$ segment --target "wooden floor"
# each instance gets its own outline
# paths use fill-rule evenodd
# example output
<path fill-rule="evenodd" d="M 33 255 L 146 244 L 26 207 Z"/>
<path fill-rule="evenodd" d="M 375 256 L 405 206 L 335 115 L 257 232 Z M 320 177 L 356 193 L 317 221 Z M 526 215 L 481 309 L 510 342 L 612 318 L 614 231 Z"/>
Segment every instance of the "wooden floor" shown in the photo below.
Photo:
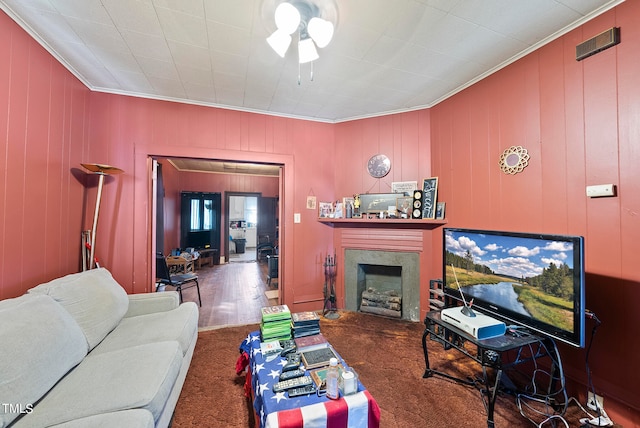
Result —
<path fill-rule="evenodd" d="M 246 261 L 248 262 L 232 262 L 221 265 L 207 266 L 195 271 L 199 278 L 202 305 L 200 309 L 199 328 L 210 328 L 226 326 L 259 323 L 261 319 L 261 307 L 270 305 L 277 304 L 277 299 L 268 300 L 265 292 L 269 290 L 277 290 L 277 280 L 272 280 L 271 286 L 267 286 L 267 262 Z M 183 300 L 198 302 L 196 288 L 191 288 L 183 291 Z"/>

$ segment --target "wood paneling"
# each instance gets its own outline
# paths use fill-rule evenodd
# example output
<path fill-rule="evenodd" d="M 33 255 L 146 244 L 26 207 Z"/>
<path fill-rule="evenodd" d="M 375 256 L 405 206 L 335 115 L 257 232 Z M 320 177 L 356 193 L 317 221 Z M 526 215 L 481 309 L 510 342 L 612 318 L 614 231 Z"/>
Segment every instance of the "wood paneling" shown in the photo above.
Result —
<path fill-rule="evenodd" d="M 0 133 L 4 141 L 0 156 L 0 298 L 14 297 L 39 282 L 79 269 L 80 231 L 90 223 L 96 191 L 79 162 L 110 163 L 126 171 L 106 184 L 99 226 L 98 256 L 130 293 L 151 290 L 150 257 L 152 251 L 148 156 L 179 156 L 272 162 L 285 164 L 281 208 L 281 239 L 287 246 L 280 277 L 282 298 L 295 309 L 317 309 L 317 302 L 295 304 L 296 296 L 317 296 L 324 281 L 322 263 L 326 254 L 333 254 L 338 233 L 317 222 L 317 211 L 305 209 L 307 195 L 326 202 L 359 193 L 388 192 L 392 182 L 439 176 L 439 200 L 447 202 L 447 219 L 450 226 L 584 234 L 587 247 L 587 305 L 604 322 L 590 361 L 598 391 L 625 404 L 607 409 L 621 425 L 633 426 L 631 409 L 640 409 L 640 372 L 629 367 L 640 353 L 640 325 L 635 305 L 640 299 L 640 272 L 635 265 L 640 248 L 640 94 L 637 47 L 640 42 L 640 1 L 627 1 L 431 109 L 342 123 L 335 125 L 90 92 L 2 12 L 0 17 Z M 428 287 L 428 279 L 440 277 L 442 235 L 439 228 L 423 232 L 422 287 Z M 622 44 L 582 61 L 575 61 L 575 45 L 613 26 L 621 26 Z M 532 155 L 530 164 L 521 175 L 507 176 L 497 168 L 500 152 L 511 145 L 524 145 Z M 366 159 L 381 151 L 392 157 L 392 173 L 380 180 L 371 179 L 365 171 Z M 568 375 L 584 383 L 584 350 L 561 348 Z M 616 183 L 619 192 L 615 198 L 586 199 L 586 184 Z M 301 213 L 301 224 L 293 224 L 293 212 Z M 421 296 L 421 308 L 428 308 L 428 298 Z"/>
<path fill-rule="evenodd" d="M 640 324 L 635 306 L 640 297 L 640 270 L 636 268 L 640 237 L 639 206 L 640 160 L 640 87 L 638 80 L 640 65 L 634 52 L 640 38 L 637 21 L 640 17 L 639 2 L 626 2 L 434 107 L 431 112 L 433 163 L 433 174 L 440 177 L 439 199 L 447 202 L 447 219 L 450 226 L 576 234 L 585 237 L 586 259 L 586 307 L 596 313 L 607 330 L 598 336 L 590 357 L 594 385 L 606 396 L 615 398 L 625 404 L 616 408 L 619 418 L 613 420 L 624 425 L 632 421 L 626 417 L 625 405 L 640 410 L 640 374 L 628 364 L 640 353 Z M 624 37 L 621 44 L 579 62 L 575 60 L 575 44 L 614 26 L 619 26 Z M 498 161 L 501 151 L 512 145 L 523 145 L 531 154 L 530 165 L 519 175 L 506 175 L 499 171 Z M 565 371 L 571 379 L 585 383 L 584 350 L 561 346 Z M 589 199 L 585 194 L 586 185 L 613 183 L 619 188 L 617 197 Z M 433 251 L 434 258 L 441 264 L 441 253 Z M 593 325 L 587 322 L 587 336 Z M 438 239 L 433 239 L 433 247 L 438 247 Z"/>
<path fill-rule="evenodd" d="M 0 152 L 0 261 L 0 299 L 17 296 L 29 288 L 59 275 L 78 270 L 80 265 L 80 245 L 81 217 L 87 213 L 83 209 L 83 202 L 87 196 L 84 190 L 85 174 L 80 167 L 84 146 L 86 103 L 89 91 L 9 18 L 4 12 L 0 12 L 0 117 L 0 133 L 3 143 Z"/>

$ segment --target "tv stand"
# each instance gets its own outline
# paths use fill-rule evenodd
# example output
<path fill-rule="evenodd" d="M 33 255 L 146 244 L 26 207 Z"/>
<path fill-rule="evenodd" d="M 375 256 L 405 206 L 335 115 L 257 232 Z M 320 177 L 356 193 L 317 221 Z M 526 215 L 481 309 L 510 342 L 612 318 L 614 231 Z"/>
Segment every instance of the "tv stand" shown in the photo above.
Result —
<path fill-rule="evenodd" d="M 507 370 L 515 370 L 516 366 L 543 358 L 550 358 L 550 375 L 547 387 L 535 392 L 536 397 L 527 397 L 543 401 L 556 407 L 555 397 L 565 393 L 564 386 L 563 372 L 555 343 L 552 339 L 532 334 L 523 334 L 513 335 L 508 333 L 502 336 L 479 340 L 448 322 L 442 320 L 440 310 L 428 312 L 424 320 L 425 326 L 422 341 L 426 368 L 423 378 L 428 378 L 437 375 L 467 385 L 479 387 L 483 403 L 487 412 L 487 426 L 491 428 L 495 427 L 494 418 L 494 408 L 497 395 L 500 388 L 518 393 L 522 392 L 503 374 Z M 463 379 L 452 374 L 432 368 L 429 361 L 427 345 L 427 335 L 432 340 L 441 344 L 445 350 L 456 349 L 482 366 L 482 377 L 477 379 Z M 555 386 L 560 381 L 560 388 Z M 534 394 L 523 392 L 529 396 Z"/>

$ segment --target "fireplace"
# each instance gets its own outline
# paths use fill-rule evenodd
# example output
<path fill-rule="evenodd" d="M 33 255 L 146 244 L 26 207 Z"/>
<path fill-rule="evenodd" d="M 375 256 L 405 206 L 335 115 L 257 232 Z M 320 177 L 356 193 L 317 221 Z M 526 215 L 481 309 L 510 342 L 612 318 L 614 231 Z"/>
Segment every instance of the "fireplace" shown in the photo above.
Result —
<path fill-rule="evenodd" d="M 364 292 L 367 296 L 367 289 L 375 290 L 382 295 L 391 296 L 398 295 L 398 299 L 387 299 L 394 303 L 399 300 L 399 308 L 398 315 L 378 309 L 368 311 L 413 321 L 419 321 L 420 290 L 419 279 L 419 254 L 414 252 L 345 249 L 344 269 L 345 305 L 346 310 L 358 311 L 361 307 Z"/>

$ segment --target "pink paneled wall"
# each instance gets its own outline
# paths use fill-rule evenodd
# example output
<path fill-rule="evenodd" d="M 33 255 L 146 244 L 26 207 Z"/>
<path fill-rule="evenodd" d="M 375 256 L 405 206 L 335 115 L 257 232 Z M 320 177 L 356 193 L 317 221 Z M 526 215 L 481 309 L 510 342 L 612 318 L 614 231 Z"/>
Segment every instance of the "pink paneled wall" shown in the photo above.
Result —
<path fill-rule="evenodd" d="M 586 306 L 602 320 L 589 360 L 597 392 L 622 402 L 604 404 L 611 416 L 612 407 L 616 413 L 614 421 L 625 426 L 638 426 L 638 413 L 628 408 L 640 409 L 640 372 L 636 369 L 640 346 L 640 320 L 636 306 L 640 298 L 638 259 L 640 252 L 640 124 L 638 120 L 640 109 L 640 62 L 636 51 L 640 40 L 640 2 L 626 2 L 621 5 L 434 107 L 431 111 L 433 173 L 440 177 L 439 199 L 447 203 L 448 226 L 574 234 L 585 236 L 587 281 Z M 622 41 L 620 45 L 579 62 L 575 61 L 575 45 L 614 26 L 621 27 Z M 529 166 L 519 175 L 506 175 L 498 168 L 501 151 L 513 145 L 525 146 L 531 156 Z M 567 375 L 582 384 L 586 383 L 585 350 L 562 345 L 561 351 Z M 586 185 L 616 183 L 618 191 L 617 197 L 590 199 L 585 196 Z M 441 245 L 441 230 L 434 233 L 434 247 Z M 587 336 L 594 324 L 587 322 Z M 437 265 L 441 264 L 441 254 L 437 253 Z M 586 396 L 586 387 L 577 391 Z"/>
<path fill-rule="evenodd" d="M 0 299 L 13 297 L 23 293 L 26 289 L 57 276 L 79 269 L 81 233 L 84 217 L 93 215 L 83 210 L 83 202 L 91 197 L 91 191 L 85 191 L 85 182 L 92 184 L 80 165 L 89 146 L 86 137 L 86 121 L 90 92 L 36 42 L 24 33 L 4 12 L 0 12 L 0 268 Z"/>
<path fill-rule="evenodd" d="M 102 242 L 118 242 L 118 251 L 107 250 L 109 266 L 128 277 L 123 283 L 129 292 L 150 291 L 152 284 L 149 256 L 153 250 L 150 236 L 150 187 L 149 156 L 166 157 L 172 156 L 264 162 L 283 165 L 283 182 L 284 190 L 281 194 L 281 215 L 282 279 L 284 300 L 295 307 L 299 295 L 306 296 L 322 289 L 323 278 L 317 264 L 318 248 L 331 248 L 331 237 L 323 226 L 315 222 L 316 212 L 312 216 L 304 209 L 307 195 L 312 188 L 319 197 L 333 197 L 333 155 L 334 127 L 329 124 L 319 123 L 181 104 L 94 93 L 91 99 L 92 126 L 88 132 L 91 140 L 104 146 L 100 148 L 102 155 L 127 173 L 117 178 L 120 188 L 118 212 L 106 212 L 104 222 L 110 225 Z M 254 183 L 248 182 L 231 187 L 254 191 Z M 293 225 L 293 212 L 302 212 L 302 223 Z M 120 236 L 134 236 L 133 240 L 120 240 Z M 297 286 L 286 289 L 287 282 Z"/>
<path fill-rule="evenodd" d="M 640 92 L 637 47 L 640 43 L 640 2 L 628 1 L 429 110 L 425 110 L 336 124 L 329 124 L 90 92 L 4 14 L 0 13 L 0 134 L 4 142 L 0 155 L 0 299 L 16 296 L 37 283 L 80 269 L 80 231 L 90 226 L 95 200 L 95 177 L 87 177 L 80 162 L 103 162 L 123 169 L 126 174 L 107 178 L 98 232 L 97 255 L 129 293 L 149 291 L 152 286 L 152 240 L 150 156 L 174 156 L 266 162 L 284 165 L 280 201 L 283 301 L 295 310 L 318 309 L 322 302 L 323 258 L 334 251 L 334 234 L 328 225 L 317 223 L 317 212 L 306 208 L 307 195 L 324 202 L 358 193 L 390 191 L 390 183 L 439 176 L 439 200 L 446 202 L 448 226 L 580 234 L 586 236 L 587 306 L 603 320 L 589 358 L 596 388 L 607 399 L 607 412 L 623 426 L 638 426 L 640 372 L 635 368 L 640 349 L 640 326 L 636 304 L 640 299 L 638 256 L 640 252 Z M 622 44 L 583 61 L 575 62 L 575 45 L 613 26 L 621 27 Z M 424 252 L 433 255 L 421 264 L 423 290 L 431 278 L 440 277 L 442 235 L 439 227 L 424 232 Z M 510 145 L 523 145 L 531 155 L 530 164 L 521 175 L 506 175 L 498 169 L 499 154 Z M 568 377 L 585 385 L 584 350 L 560 348 Z M 391 173 L 379 181 L 366 174 L 366 160 L 375 153 L 386 153 L 393 161 Z M 616 183 L 619 192 L 615 198 L 586 199 L 586 185 Z M 293 224 L 293 213 L 301 213 L 301 223 Z"/>

